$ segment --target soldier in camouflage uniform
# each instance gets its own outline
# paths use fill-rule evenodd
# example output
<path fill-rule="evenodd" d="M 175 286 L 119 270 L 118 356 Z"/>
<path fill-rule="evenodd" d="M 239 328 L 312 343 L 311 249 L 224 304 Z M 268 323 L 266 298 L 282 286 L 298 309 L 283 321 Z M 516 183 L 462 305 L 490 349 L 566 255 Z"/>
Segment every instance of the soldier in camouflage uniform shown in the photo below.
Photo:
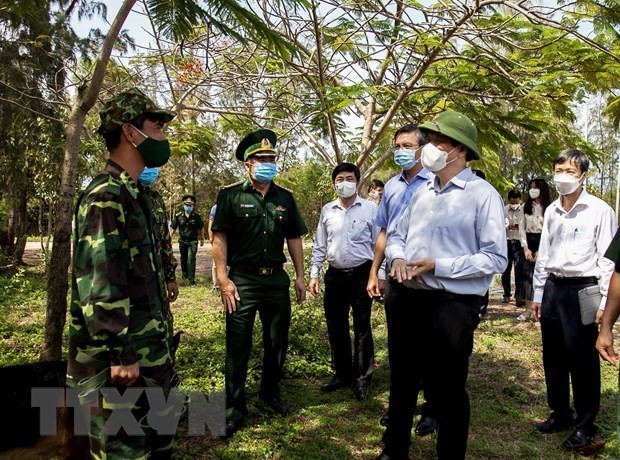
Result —
<path fill-rule="evenodd" d="M 174 302 L 178 296 L 178 289 L 175 271 L 178 264 L 174 254 L 171 237 L 168 226 L 168 216 L 164 200 L 160 193 L 152 187 L 153 182 L 157 179 L 159 172 L 157 167 L 149 168 L 147 166 L 139 176 L 140 190 L 152 203 L 155 236 L 155 244 L 156 250 L 161 256 L 163 269 L 162 273 L 167 287 L 167 301 Z"/>
<path fill-rule="evenodd" d="M 152 205 L 139 190 L 136 180 L 145 167 L 163 166 L 168 160 L 170 152 L 163 126 L 176 115 L 172 112 L 160 109 L 137 88 L 108 99 L 100 113 L 102 123 L 99 131 L 104 138 L 110 154 L 105 170 L 92 180 L 79 199 L 75 215 L 72 284 L 69 333 L 69 355 L 67 385 L 82 390 L 82 396 L 95 395 L 98 405 L 90 409 L 90 445 L 92 458 L 122 459 L 145 458 L 171 458 L 172 437 L 159 436 L 143 419 L 148 411 L 147 399 L 142 396 L 131 409 L 135 419 L 140 420 L 144 435 L 131 437 L 123 429 L 115 434 L 105 434 L 103 428 L 111 414 L 110 403 L 97 389 L 115 387 L 121 391 L 128 387 L 160 387 L 168 391 L 173 370 L 172 335 L 170 318 L 165 306 L 166 288 L 163 277 L 162 260 L 155 246 Z"/>

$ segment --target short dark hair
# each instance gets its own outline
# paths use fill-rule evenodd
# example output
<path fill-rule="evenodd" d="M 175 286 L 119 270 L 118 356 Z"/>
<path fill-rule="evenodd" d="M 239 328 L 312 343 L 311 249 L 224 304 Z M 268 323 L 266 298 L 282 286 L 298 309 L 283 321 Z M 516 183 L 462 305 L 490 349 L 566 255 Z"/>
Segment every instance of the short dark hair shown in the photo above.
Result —
<path fill-rule="evenodd" d="M 377 179 L 372 179 L 369 184 L 368 191 L 373 190 L 379 187 L 383 188 L 386 186 L 385 185 L 381 180 Z"/>
<path fill-rule="evenodd" d="M 588 171 L 589 165 L 589 160 L 587 156 L 581 151 L 577 149 L 573 149 L 569 148 L 561 152 L 554 160 L 553 165 L 561 164 L 567 162 L 567 161 L 572 162 L 579 166 L 582 173 Z"/>
<path fill-rule="evenodd" d="M 513 189 L 508 192 L 508 199 L 521 199 L 522 195 L 521 194 L 518 190 L 514 189 Z"/>
<path fill-rule="evenodd" d="M 419 145 L 421 146 L 427 143 L 428 139 L 426 133 L 420 130 L 417 124 L 409 123 L 396 130 L 392 141 L 396 141 L 396 139 L 400 134 L 407 133 L 415 133 Z"/>
<path fill-rule="evenodd" d="M 107 150 L 110 151 L 114 150 L 120 143 L 120 141 L 122 130 L 122 125 L 121 125 L 111 131 L 107 132 L 103 132 L 99 131 L 105 142 Z M 128 122 L 137 128 L 141 130 L 143 127 L 145 121 L 149 118 L 147 114 L 143 114 Z"/>
<path fill-rule="evenodd" d="M 476 169 L 472 169 L 472 172 L 476 175 L 482 179 L 486 180 L 486 176 L 484 172 L 482 170 Z"/>
<path fill-rule="evenodd" d="M 355 164 L 344 162 L 342 162 L 333 169 L 332 176 L 332 182 L 334 182 L 338 174 L 342 172 L 353 172 L 355 176 L 357 181 L 359 182 L 361 176 L 359 168 Z"/>

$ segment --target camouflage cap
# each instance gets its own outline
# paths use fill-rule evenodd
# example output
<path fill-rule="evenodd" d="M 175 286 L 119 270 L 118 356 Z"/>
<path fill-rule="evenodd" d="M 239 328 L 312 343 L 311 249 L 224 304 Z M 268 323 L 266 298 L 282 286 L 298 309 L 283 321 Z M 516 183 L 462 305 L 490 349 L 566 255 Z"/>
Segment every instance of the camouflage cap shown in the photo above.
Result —
<path fill-rule="evenodd" d="M 143 114 L 152 114 L 159 115 L 165 123 L 171 121 L 177 113 L 157 107 L 150 98 L 137 88 L 134 88 L 118 94 L 112 97 L 105 102 L 103 108 L 99 113 L 101 120 L 101 125 L 99 129 L 99 134 L 104 134 L 111 131 Z"/>

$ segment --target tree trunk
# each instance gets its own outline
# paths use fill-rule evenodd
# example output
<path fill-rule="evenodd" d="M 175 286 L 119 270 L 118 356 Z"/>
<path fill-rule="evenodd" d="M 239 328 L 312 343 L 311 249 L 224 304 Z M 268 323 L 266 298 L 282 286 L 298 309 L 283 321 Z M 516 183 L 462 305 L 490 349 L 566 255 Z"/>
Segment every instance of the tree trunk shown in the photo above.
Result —
<path fill-rule="evenodd" d="M 124 0 L 111 27 L 103 42 L 91 81 L 83 90 L 79 92 L 72 108 L 65 131 L 65 146 L 62 170 L 60 197 L 56 215 L 56 222 L 50 262 L 48 273 L 47 304 L 44 341 L 41 360 L 57 360 L 61 358 L 62 344 L 62 335 L 66 319 L 68 282 L 68 272 L 70 261 L 71 228 L 74 206 L 76 170 L 82 130 L 87 113 L 94 106 L 101 88 L 110 56 L 122 26 L 136 1 L 137 0 Z"/>
<path fill-rule="evenodd" d="M 14 255 L 15 264 L 23 264 L 23 257 L 27 240 L 27 199 L 24 192 L 19 198 L 16 208 L 16 220 L 15 233 L 16 239 Z"/>

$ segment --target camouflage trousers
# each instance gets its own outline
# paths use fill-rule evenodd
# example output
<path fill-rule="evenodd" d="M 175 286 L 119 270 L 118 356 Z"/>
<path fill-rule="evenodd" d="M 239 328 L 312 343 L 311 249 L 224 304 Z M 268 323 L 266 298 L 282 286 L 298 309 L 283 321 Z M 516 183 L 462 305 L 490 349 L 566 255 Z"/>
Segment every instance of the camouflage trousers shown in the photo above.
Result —
<path fill-rule="evenodd" d="M 102 389 L 109 385 L 109 368 L 84 382 L 80 382 L 80 387 L 85 390 L 83 394 L 93 393 L 91 391 L 97 389 L 97 404 L 89 404 L 89 439 L 91 459 L 103 460 L 156 459 L 172 459 L 174 435 L 161 435 L 148 424 L 147 417 L 149 410 L 148 400 L 144 391 L 134 404 L 118 404 L 108 399 Z M 114 412 L 120 410 L 130 411 L 133 421 L 116 430 L 108 424 Z M 156 384 L 154 380 L 141 377 L 133 388 L 161 386 Z M 164 388 L 165 395 L 169 390 L 169 381 Z M 129 420 L 129 413 L 125 412 L 125 420 Z M 116 413 L 117 423 L 120 415 Z M 123 395 L 123 389 L 118 391 Z M 129 425 L 128 431 L 124 428 Z"/>

